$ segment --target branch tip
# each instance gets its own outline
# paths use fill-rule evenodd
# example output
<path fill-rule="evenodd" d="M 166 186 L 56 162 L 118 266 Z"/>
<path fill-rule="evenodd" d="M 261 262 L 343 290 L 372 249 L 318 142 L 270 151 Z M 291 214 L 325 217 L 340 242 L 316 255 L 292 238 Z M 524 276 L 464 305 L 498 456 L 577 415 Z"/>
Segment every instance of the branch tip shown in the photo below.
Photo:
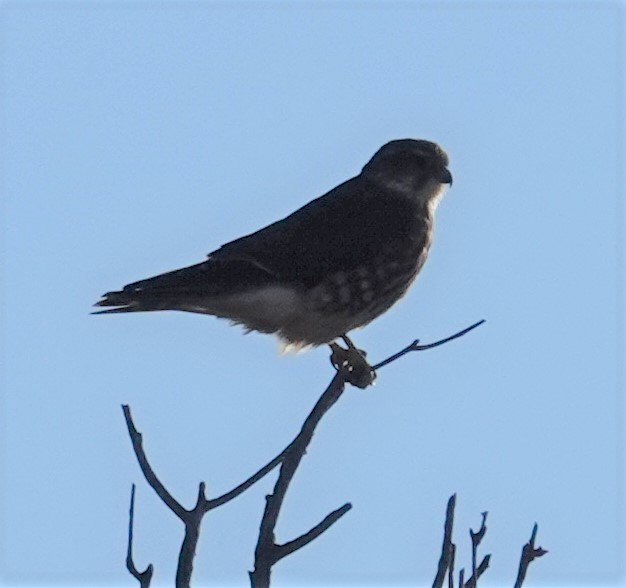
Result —
<path fill-rule="evenodd" d="M 141 588 L 148 588 L 151 582 L 153 571 L 153 565 L 149 564 L 143 572 L 139 572 L 134 563 L 132 550 L 133 550 L 134 509 L 135 499 L 135 484 L 133 483 L 131 487 L 131 495 L 129 511 L 129 521 L 128 540 L 126 560 L 126 565 L 127 569 L 132 576 L 139 581 Z"/>
<path fill-rule="evenodd" d="M 293 540 L 281 545 L 277 545 L 276 561 L 277 561 L 294 552 L 304 547 L 330 528 L 336 522 L 348 512 L 353 506 L 349 503 L 343 504 L 343 506 L 328 514 L 322 521 L 305 533 Z"/>
<path fill-rule="evenodd" d="M 484 319 L 481 320 L 458 332 L 450 336 L 432 343 L 423 345 L 419 345 L 419 339 L 417 339 L 412 343 L 403 349 L 377 364 L 371 367 L 375 371 L 393 362 L 407 354 L 413 351 L 422 351 L 436 347 L 458 338 L 468 333 L 487 321 Z"/>

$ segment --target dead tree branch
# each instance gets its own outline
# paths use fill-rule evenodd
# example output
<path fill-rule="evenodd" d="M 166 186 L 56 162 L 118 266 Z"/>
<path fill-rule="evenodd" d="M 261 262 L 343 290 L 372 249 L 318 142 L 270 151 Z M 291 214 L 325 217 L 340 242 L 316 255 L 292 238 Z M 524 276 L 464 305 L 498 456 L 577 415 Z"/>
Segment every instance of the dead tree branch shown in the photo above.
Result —
<path fill-rule="evenodd" d="M 153 571 L 153 565 L 149 564 L 144 572 L 139 572 L 134 563 L 132 551 L 133 543 L 134 514 L 135 492 L 135 484 L 132 484 L 130 505 L 129 512 L 129 520 L 128 541 L 126 563 L 127 568 L 131 575 L 139 581 L 141 588 L 148 588 L 151 582 Z"/>
<path fill-rule="evenodd" d="M 266 504 L 260 527 L 259 535 L 255 551 L 254 570 L 249 573 L 252 588 L 264 588 L 269 586 L 272 566 L 283 557 L 303 547 L 326 530 L 350 509 L 351 505 L 347 503 L 329 515 L 315 527 L 294 540 L 282 545 L 275 543 L 275 528 L 284 499 L 290 483 L 304 455 L 319 421 L 338 400 L 345 390 L 345 380 L 343 372 L 339 370 L 306 419 L 299 433 L 289 447 L 283 459 L 273 493 L 266 497 Z"/>
<path fill-rule="evenodd" d="M 122 405 L 123 411 L 134 452 L 143 474 L 146 480 L 166 506 L 184 523 L 185 532 L 179 555 L 176 577 L 176 588 L 189 588 L 196 548 L 199 537 L 201 521 L 203 517 L 208 511 L 218 507 L 235 498 L 277 466 L 281 462 L 286 450 L 273 459 L 242 483 L 230 491 L 214 499 L 206 499 L 204 482 L 199 484 L 198 496 L 195 507 L 190 510 L 185 509 L 167 490 L 155 473 L 148 460 L 144 450 L 142 434 L 135 428 L 129 405 Z"/>
<path fill-rule="evenodd" d="M 419 345 L 419 339 L 417 339 L 405 348 L 377 364 L 372 366 L 375 371 L 413 351 L 421 351 L 437 347 L 464 335 L 486 322 L 486 320 L 482 319 L 474 324 L 450 336 L 432 343 L 423 345 Z"/>
<path fill-rule="evenodd" d="M 490 554 L 486 555 L 478 566 L 476 565 L 477 559 L 477 549 L 481 542 L 485 534 L 487 529 L 486 525 L 487 511 L 481 513 L 482 519 L 481 526 L 478 532 L 474 532 L 473 529 L 469 529 L 472 546 L 472 575 L 465 586 L 468 588 L 476 588 L 478 579 L 487 568 L 490 560 Z"/>
<path fill-rule="evenodd" d="M 184 521 L 187 512 L 184 508 L 167 490 L 158 478 L 149 463 L 143 448 L 143 439 L 142 435 L 136 428 L 132 419 L 129 405 L 122 405 L 124 415 L 132 445 L 138 462 L 145 478 L 148 483 L 168 508 L 182 520 Z"/>
<path fill-rule="evenodd" d="M 129 405 L 122 405 L 128 431 L 136 458 L 146 480 L 166 506 L 182 521 L 185 527 L 185 533 L 179 556 L 176 577 L 176 588 L 189 588 L 201 522 L 207 512 L 234 499 L 279 465 L 279 474 L 272 493 L 266 497 L 266 504 L 260 527 L 254 562 L 254 570 L 249 573 L 253 588 L 264 588 L 269 585 L 272 566 L 281 559 L 303 547 L 325 532 L 351 508 L 350 502 L 345 504 L 328 515 L 311 529 L 295 539 L 282 544 L 275 543 L 275 527 L 288 488 L 321 419 L 343 394 L 346 383 L 350 383 L 354 377 L 347 365 L 339 368 L 333 379 L 305 420 L 298 435 L 284 450 L 241 484 L 221 496 L 211 499 L 206 499 L 204 482 L 200 483 L 196 505 L 190 510 L 185 509 L 164 486 L 153 470 L 144 451 L 142 434 L 135 428 Z M 419 351 L 435 347 L 462 336 L 482 324 L 483 320 L 449 337 L 427 345 L 419 345 L 419 340 L 414 341 L 411 345 L 376 365 L 373 369 L 379 369 L 412 351 Z"/>
<path fill-rule="evenodd" d="M 452 537 L 454 517 L 454 511 L 456 503 L 456 494 L 453 494 L 448 500 L 444 525 L 444 536 L 440 558 L 435 579 L 433 583 L 433 588 L 442 588 L 445 579 L 446 573 L 452 566 L 452 555 L 455 550 L 455 546 L 452 542 Z"/>
<path fill-rule="evenodd" d="M 432 588 L 442 588 L 447 574 L 448 580 L 448 588 L 454 588 L 454 571 L 456 546 L 452 541 L 453 524 L 456 501 L 456 494 L 452 494 L 448 501 L 444 526 L 444 536 L 440 558 L 434 582 Z M 487 531 L 486 522 L 488 512 L 483 512 L 481 526 L 477 532 L 469 530 L 472 547 L 472 575 L 466 582 L 464 578 L 465 570 L 460 568 L 458 583 L 459 588 L 476 588 L 479 579 L 489 566 L 491 554 L 486 555 L 477 566 L 477 550 Z M 529 563 L 548 552 L 540 547 L 535 548 L 534 543 L 537 531 L 537 525 L 535 523 L 530 541 L 523 546 L 518 575 L 515 583 L 514 588 L 521 588 Z"/>
<path fill-rule="evenodd" d="M 478 580 L 487 569 L 489 565 L 491 556 L 492 555 L 488 554 L 483 559 L 479 565 L 476 569 L 476 576 L 472 575 L 468 581 L 464 584 L 460 583 L 459 586 L 463 586 L 463 588 L 468 588 L 475 587 Z"/>
<path fill-rule="evenodd" d="M 535 522 L 531 535 L 530 541 L 523 546 L 520 561 L 518 573 L 514 586 L 514 588 L 521 588 L 525 578 L 529 564 L 536 558 L 541 557 L 549 552 L 540 546 L 536 548 L 534 547 L 538 526 Z"/>

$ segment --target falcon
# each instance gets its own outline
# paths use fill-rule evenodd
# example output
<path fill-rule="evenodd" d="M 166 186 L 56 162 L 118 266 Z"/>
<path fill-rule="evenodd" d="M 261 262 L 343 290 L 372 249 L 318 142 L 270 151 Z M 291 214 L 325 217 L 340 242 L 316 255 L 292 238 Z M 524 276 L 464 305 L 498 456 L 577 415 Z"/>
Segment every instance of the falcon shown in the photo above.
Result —
<path fill-rule="evenodd" d="M 447 185 L 453 184 L 446 152 L 435 143 L 426 140 L 402 139 L 384 144 L 366 164 L 359 175 L 348 180 L 284 218 L 258 231 L 230 242 L 213 251 L 203 262 L 126 285 L 122 290 L 107 292 L 95 306 L 112 308 L 94 314 L 173 310 L 213 315 L 243 326 L 247 331 L 276 334 L 286 350 L 296 350 L 328 344 L 337 352 L 336 339 L 343 339 L 350 349 L 355 349 L 347 335 L 353 329 L 363 327 L 382 314 L 403 297 L 425 263 L 432 242 L 435 211 Z"/>

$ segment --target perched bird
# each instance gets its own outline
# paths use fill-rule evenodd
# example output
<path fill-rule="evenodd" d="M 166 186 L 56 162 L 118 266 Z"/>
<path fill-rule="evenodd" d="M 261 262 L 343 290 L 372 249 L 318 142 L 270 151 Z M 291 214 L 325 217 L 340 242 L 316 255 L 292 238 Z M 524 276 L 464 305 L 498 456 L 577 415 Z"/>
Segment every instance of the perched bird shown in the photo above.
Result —
<path fill-rule="evenodd" d="M 403 296 L 424 264 L 432 241 L 434 213 L 447 185 L 452 183 L 447 154 L 437 144 L 424 140 L 403 139 L 391 141 L 380 148 L 357 176 L 345 182 L 286 217 L 256 232 L 230 242 L 211 253 L 204 262 L 126 285 L 121 291 L 107 292 L 95 306 L 116 307 L 95 314 L 165 310 L 176 310 L 213 315 L 244 326 L 248 330 L 278 335 L 286 350 L 329 344 L 342 337 L 351 348 L 347 333 L 370 322 L 388 309 Z"/>

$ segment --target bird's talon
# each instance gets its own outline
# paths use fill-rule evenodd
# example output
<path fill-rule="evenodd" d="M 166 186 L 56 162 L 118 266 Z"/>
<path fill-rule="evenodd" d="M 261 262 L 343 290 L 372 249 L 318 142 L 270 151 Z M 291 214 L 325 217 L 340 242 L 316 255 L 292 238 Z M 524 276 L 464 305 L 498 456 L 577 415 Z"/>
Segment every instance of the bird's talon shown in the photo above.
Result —
<path fill-rule="evenodd" d="M 335 343 L 330 344 L 332 351 L 331 358 L 331 362 L 337 371 L 343 371 L 347 381 L 356 387 L 363 389 L 373 384 L 376 378 L 376 373 L 365 359 L 367 353 L 354 347 L 346 349 Z"/>

